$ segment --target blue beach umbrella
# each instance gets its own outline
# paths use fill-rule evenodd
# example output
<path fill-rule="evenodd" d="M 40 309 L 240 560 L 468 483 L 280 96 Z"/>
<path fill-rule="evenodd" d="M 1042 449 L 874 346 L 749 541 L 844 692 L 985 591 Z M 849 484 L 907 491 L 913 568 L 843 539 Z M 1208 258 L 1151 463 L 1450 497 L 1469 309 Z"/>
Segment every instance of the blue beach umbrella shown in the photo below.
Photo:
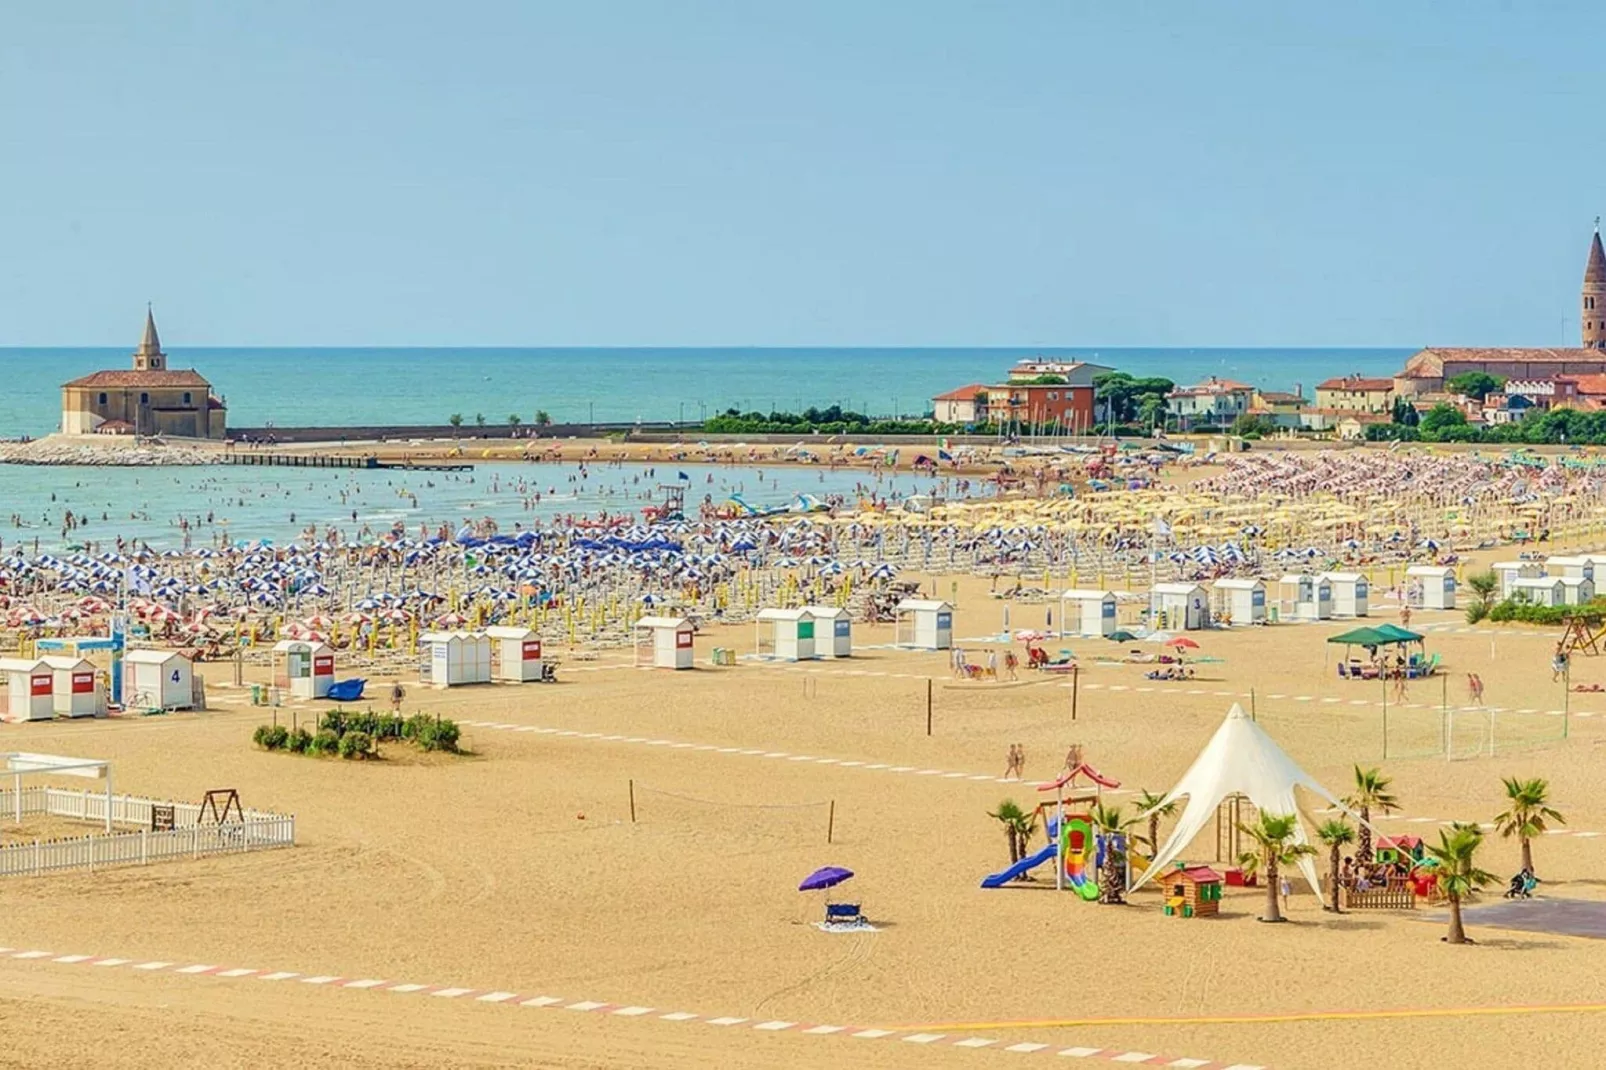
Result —
<path fill-rule="evenodd" d="M 852 871 L 841 867 L 827 866 L 814 871 L 799 884 L 799 891 L 821 890 L 833 887 L 853 877 Z"/>

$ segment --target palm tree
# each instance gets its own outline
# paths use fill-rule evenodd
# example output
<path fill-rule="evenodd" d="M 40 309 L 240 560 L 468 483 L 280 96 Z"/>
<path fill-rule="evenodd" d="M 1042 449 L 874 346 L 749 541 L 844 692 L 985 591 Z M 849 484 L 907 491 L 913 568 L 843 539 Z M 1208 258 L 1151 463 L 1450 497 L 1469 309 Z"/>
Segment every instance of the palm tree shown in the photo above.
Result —
<path fill-rule="evenodd" d="M 1099 878 L 1100 903 L 1117 904 L 1123 903 L 1126 886 L 1124 868 L 1126 849 L 1115 850 L 1115 838 L 1119 836 L 1130 842 L 1128 830 L 1138 822 L 1138 818 L 1124 816 L 1121 805 L 1109 806 L 1101 802 L 1095 804 L 1090 815 L 1092 823 L 1104 839 L 1103 866 Z"/>
<path fill-rule="evenodd" d="M 1473 942 L 1465 934 L 1461 911 L 1462 900 L 1493 881 L 1494 875 L 1476 867 L 1475 854 L 1483 839 L 1483 832 L 1474 824 L 1454 823 L 1447 829 L 1440 829 L 1440 844 L 1426 844 L 1427 853 L 1436 861 L 1439 886 L 1444 891 L 1450 907 L 1449 930 L 1445 940 L 1453 945 Z"/>
<path fill-rule="evenodd" d="M 463 417 L 461 413 L 453 413 L 449 418 L 449 424 L 455 428 L 461 427 L 463 421 Z"/>
<path fill-rule="evenodd" d="M 508 415 L 507 421 L 510 427 L 517 428 L 522 423 L 522 419 L 517 413 Z"/>
<path fill-rule="evenodd" d="M 1369 862 L 1373 857 L 1372 837 L 1370 825 L 1371 814 L 1374 808 L 1381 814 L 1388 814 L 1399 809 L 1398 797 L 1390 792 L 1391 778 L 1384 776 L 1378 768 L 1362 769 L 1358 764 L 1354 768 L 1355 790 L 1343 800 L 1345 805 L 1359 812 L 1360 824 L 1356 857 Z"/>
<path fill-rule="evenodd" d="M 1531 839 L 1546 833 L 1548 821 L 1565 824 L 1565 819 L 1561 813 L 1548 806 L 1548 781 L 1538 778 L 1522 781 L 1512 777 L 1502 778 L 1509 805 L 1507 810 L 1496 816 L 1495 823 L 1503 838 L 1517 837 L 1520 841 L 1522 868 L 1533 871 Z"/>
<path fill-rule="evenodd" d="M 1279 870 L 1280 866 L 1294 864 L 1299 858 L 1315 854 L 1315 848 L 1308 844 L 1293 842 L 1298 830 L 1298 819 L 1294 814 L 1281 815 L 1262 812 L 1254 825 L 1239 825 L 1239 829 L 1256 842 L 1259 851 L 1245 852 L 1239 861 L 1245 874 L 1252 874 L 1263 867 L 1267 894 L 1266 911 L 1260 920 L 1267 922 L 1281 922 L 1285 920 L 1282 915 L 1278 896 L 1280 887 Z"/>
<path fill-rule="evenodd" d="M 999 805 L 996 811 L 989 812 L 989 816 L 1000 822 L 1004 829 L 1009 843 L 1011 866 L 1026 856 L 1030 838 L 1036 827 L 1036 814 L 1026 812 L 1011 799 L 1005 799 Z"/>
<path fill-rule="evenodd" d="M 1316 830 L 1319 841 L 1330 848 L 1329 892 L 1331 901 L 1330 910 L 1335 913 L 1340 912 L 1340 893 L 1339 884 L 1341 853 L 1344 846 L 1354 842 L 1356 838 L 1355 830 L 1348 822 L 1341 819 L 1332 819 L 1325 822 Z"/>
<path fill-rule="evenodd" d="M 475 418 L 476 425 L 481 427 L 485 426 L 486 420 L 483 413 L 476 413 Z"/>
<path fill-rule="evenodd" d="M 1137 812 L 1148 814 L 1148 831 L 1147 840 L 1150 850 L 1150 858 L 1156 857 L 1158 850 L 1158 832 L 1161 818 L 1169 818 L 1174 816 L 1178 808 L 1178 803 L 1175 799 L 1167 803 L 1164 796 L 1144 790 L 1136 801 Z"/>
<path fill-rule="evenodd" d="M 545 426 L 550 425 L 552 421 L 550 416 L 544 409 L 537 409 L 534 415 L 534 421 L 537 426 Z"/>
<path fill-rule="evenodd" d="M 1490 606 L 1498 589 L 1499 581 L 1495 573 L 1490 569 L 1483 572 L 1470 574 L 1466 578 L 1467 585 L 1477 596 L 1481 605 L 1486 608 Z"/>

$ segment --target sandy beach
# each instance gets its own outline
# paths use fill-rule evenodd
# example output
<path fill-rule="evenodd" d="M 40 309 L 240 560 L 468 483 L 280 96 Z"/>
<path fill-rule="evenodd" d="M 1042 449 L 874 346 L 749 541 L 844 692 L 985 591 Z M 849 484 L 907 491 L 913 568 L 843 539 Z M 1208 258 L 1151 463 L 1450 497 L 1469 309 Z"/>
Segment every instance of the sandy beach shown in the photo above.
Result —
<path fill-rule="evenodd" d="M 852 662 L 708 667 L 711 647 L 751 645 L 750 630 L 708 628 L 693 673 L 632 670 L 623 654 L 569 665 L 559 686 L 410 690 L 405 706 L 461 719 L 472 757 L 355 764 L 266 753 L 250 746 L 250 730 L 268 715 L 223 690 L 207 714 L 7 728 L 12 748 L 108 757 L 124 790 L 192 800 L 208 787 L 237 786 L 248 805 L 296 813 L 301 844 L 291 851 L 9 882 L 7 942 L 53 955 L 0 961 L 0 996 L 17 1064 L 88 1065 L 120 1060 L 136 1044 L 146 1065 L 257 1065 L 268 1051 L 303 1066 L 685 1065 L 986 1065 L 1012 1044 L 1084 1048 L 1269 1067 L 1500 1065 L 1521 1059 L 1560 1067 L 1601 1040 L 1601 1018 L 1589 1010 L 1475 1018 L 1491 1008 L 1589 1002 L 1597 945 L 1578 937 L 1473 928 L 1477 947 L 1446 947 L 1433 911 L 1326 914 L 1297 883 L 1287 926 L 1257 925 L 1260 891 L 1229 888 L 1219 919 L 1168 919 L 1151 889 L 1116 907 L 1086 903 L 1038 881 L 986 892 L 977 881 L 1006 862 L 1004 836 L 986 814 L 1005 796 L 1027 803 L 1073 743 L 1123 788 L 1168 789 L 1235 701 L 1253 704 L 1261 724 L 1307 771 L 1341 794 L 1355 762 L 1383 765 L 1404 803 L 1387 827 L 1430 834 L 1438 820 L 1489 820 L 1500 808 L 1500 775 L 1545 775 L 1569 825 L 1536 845 L 1546 895 L 1600 900 L 1601 840 L 1606 811 L 1591 789 L 1606 697 L 1572 695 L 1566 742 L 1557 715 L 1502 716 L 1496 756 L 1381 760 L 1379 688 L 1323 669 L 1331 623 L 1203 633 L 1196 680 L 1157 684 L 1138 666 L 1095 662 L 1102 640 L 1069 641 L 1085 664 L 1073 724 L 1067 683 L 1026 673 L 1020 685 L 953 682 L 945 654 L 884 650 L 892 629 L 860 626 Z M 1468 629 L 1455 614 L 1416 614 L 1452 675 L 1418 684 L 1393 725 L 1394 747 L 1438 724 L 1440 698 L 1465 705 L 1464 672 L 1482 673 L 1495 708 L 1557 710 L 1567 702 L 1547 671 L 1548 639 L 1529 630 Z M 823 864 L 846 865 L 875 932 L 830 935 L 814 928 L 821 899 L 794 890 L 800 876 Z M 977 578 L 960 581 L 956 637 L 999 633 L 1003 606 Z M 465 988 L 474 1000 L 300 982 L 317 976 Z M 477 1000 L 498 992 L 651 1011 L 587 1014 Z M 77 955 L 216 967 L 199 976 L 53 962 Z M 892 1031 L 881 1039 L 754 1027 L 769 1021 Z M 1482 862 L 1502 876 L 1516 868 L 1516 844 L 1490 839 Z M 1012 742 L 1025 746 L 1027 784 L 998 784 Z M 63 1059 L 61 1028 L 95 1022 Z M 1031 626 L 1042 606 L 1012 606 L 1012 627 Z M 1606 668 L 1581 659 L 1573 680 L 1606 679 Z M 933 735 L 925 736 L 926 679 L 933 686 Z M 1214 863 L 1209 834 L 1186 857 Z M 1398 1022 L 1365 1013 L 1423 1012 Z"/>

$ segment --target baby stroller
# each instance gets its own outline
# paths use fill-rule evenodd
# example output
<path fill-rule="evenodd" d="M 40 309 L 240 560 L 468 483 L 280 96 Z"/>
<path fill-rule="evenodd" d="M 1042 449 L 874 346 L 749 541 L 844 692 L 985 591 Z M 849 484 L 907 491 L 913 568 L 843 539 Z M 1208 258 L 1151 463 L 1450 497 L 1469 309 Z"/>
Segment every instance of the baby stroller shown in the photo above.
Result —
<path fill-rule="evenodd" d="M 1509 883 L 1508 888 L 1503 897 L 1507 899 L 1530 899 L 1539 880 L 1531 872 L 1525 869 L 1512 877 Z"/>

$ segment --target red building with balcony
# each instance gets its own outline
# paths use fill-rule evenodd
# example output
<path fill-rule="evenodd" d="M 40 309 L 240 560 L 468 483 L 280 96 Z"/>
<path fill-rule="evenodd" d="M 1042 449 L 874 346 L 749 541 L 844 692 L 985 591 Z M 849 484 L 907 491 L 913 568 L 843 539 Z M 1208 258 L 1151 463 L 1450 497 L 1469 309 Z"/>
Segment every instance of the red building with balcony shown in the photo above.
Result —
<path fill-rule="evenodd" d="M 1085 385 L 1010 383 L 986 388 L 986 421 L 994 425 L 1018 427 L 1027 433 L 1088 433 L 1094 423 L 1094 387 Z"/>

